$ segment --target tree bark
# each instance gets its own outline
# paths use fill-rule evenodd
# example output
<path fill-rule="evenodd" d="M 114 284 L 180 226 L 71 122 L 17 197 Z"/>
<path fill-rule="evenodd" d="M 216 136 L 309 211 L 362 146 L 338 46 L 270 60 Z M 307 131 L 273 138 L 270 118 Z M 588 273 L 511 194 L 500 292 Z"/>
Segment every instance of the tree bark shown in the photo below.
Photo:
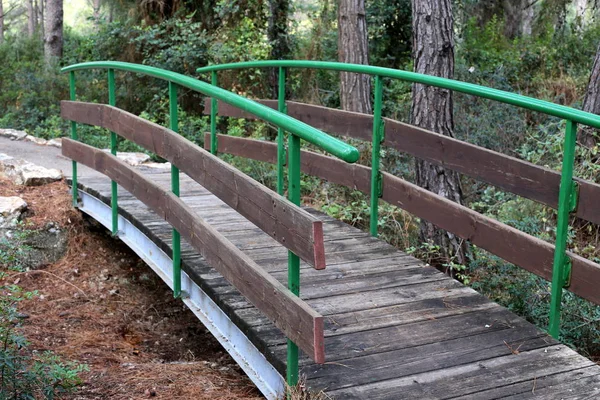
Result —
<path fill-rule="evenodd" d="M 338 9 L 338 60 L 345 63 L 368 64 L 368 42 L 365 7 L 364 0 L 341 0 Z M 341 106 L 344 110 L 371 114 L 371 84 L 369 75 L 340 72 L 340 96 Z"/>
<path fill-rule="evenodd" d="M 45 36 L 44 45 L 44 53 L 46 61 L 49 64 L 57 62 L 62 57 L 63 49 L 63 0 L 48 0 L 46 6 Z"/>
<path fill-rule="evenodd" d="M 39 26 L 40 31 L 42 36 L 46 35 L 45 34 L 45 21 L 44 23 L 45 6 L 46 0 L 38 0 L 37 17 L 37 19 Z"/>
<path fill-rule="evenodd" d="M 34 5 L 33 0 L 27 0 L 27 6 L 28 28 L 28 35 L 30 38 L 34 36 L 36 27 L 35 24 L 36 10 L 34 9 Z"/>
<path fill-rule="evenodd" d="M 290 45 L 288 35 L 288 19 L 290 4 L 290 0 L 269 0 L 269 6 L 270 12 L 268 22 L 268 37 L 271 47 L 270 58 L 276 60 L 280 60 L 289 58 L 290 50 Z M 272 94 L 273 99 L 278 97 L 278 70 L 274 68 L 270 71 L 270 75 Z"/>
<path fill-rule="evenodd" d="M 100 18 L 100 14 L 101 0 L 93 0 L 93 5 L 92 3 L 93 9 L 93 22 L 96 30 L 97 32 L 99 28 Z"/>
<path fill-rule="evenodd" d="M 418 73 L 448 78 L 452 78 L 454 71 L 454 50 L 452 0 L 413 0 L 413 42 L 414 70 Z M 454 129 L 453 114 L 453 100 L 452 91 L 413 83 L 412 93 L 411 124 L 451 137 Z M 457 173 L 423 161 L 416 160 L 416 183 L 426 189 L 460 204 L 462 200 L 462 193 L 459 176 Z M 466 263 L 466 244 L 453 234 L 439 229 L 429 222 L 422 221 L 420 226 L 421 240 L 431 241 L 440 246 L 442 254 L 445 258 L 462 264 Z"/>
<path fill-rule="evenodd" d="M 4 16 L 3 5 L 2 0 L 0 0 L 0 45 L 4 43 Z"/>
<path fill-rule="evenodd" d="M 583 110 L 592 113 L 600 115 L 600 46 L 599 44 L 596 54 L 586 92 L 583 103 Z M 578 139 L 581 144 L 589 148 L 594 147 L 598 142 L 597 132 L 593 128 L 584 126 L 579 131 L 579 137 Z"/>

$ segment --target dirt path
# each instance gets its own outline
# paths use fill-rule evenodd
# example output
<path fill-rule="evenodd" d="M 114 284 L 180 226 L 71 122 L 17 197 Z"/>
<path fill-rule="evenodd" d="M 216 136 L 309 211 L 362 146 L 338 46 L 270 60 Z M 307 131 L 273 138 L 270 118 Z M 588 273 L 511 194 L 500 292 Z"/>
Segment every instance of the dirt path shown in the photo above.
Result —
<path fill-rule="evenodd" d="M 29 290 L 38 290 L 38 298 L 21 303 L 19 311 L 29 316 L 23 322 L 23 331 L 34 350 L 52 350 L 63 358 L 86 363 L 91 370 L 83 375 L 85 383 L 71 399 L 255 399 L 262 398 L 257 390 L 217 342 L 180 300 L 174 300 L 171 291 L 138 257 L 119 241 L 108 236 L 105 230 L 83 219 L 79 213 L 70 206 L 70 198 L 65 183 L 58 183 L 36 188 L 17 187 L 6 181 L 0 181 L 0 196 L 18 195 L 24 198 L 34 211 L 28 219 L 27 230 L 42 227 L 49 221 L 56 222 L 69 232 L 69 250 L 63 259 L 38 271 L 12 274 L 9 281 Z"/>

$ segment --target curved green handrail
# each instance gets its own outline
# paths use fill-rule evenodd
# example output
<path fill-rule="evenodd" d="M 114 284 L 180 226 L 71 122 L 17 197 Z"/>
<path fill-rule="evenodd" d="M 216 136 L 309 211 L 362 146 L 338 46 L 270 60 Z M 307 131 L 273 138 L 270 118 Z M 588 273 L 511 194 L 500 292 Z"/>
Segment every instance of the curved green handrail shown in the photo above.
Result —
<path fill-rule="evenodd" d="M 77 70 L 94 69 L 111 69 L 143 74 L 175 83 L 179 85 L 202 93 L 244 110 L 293 134 L 321 148 L 327 152 L 347 162 L 354 163 L 359 159 L 359 151 L 354 147 L 321 131 L 282 113 L 233 93 L 209 84 L 181 74 L 153 67 L 123 62 L 98 61 L 77 64 L 62 68 L 60 72 L 69 72 Z"/>
<path fill-rule="evenodd" d="M 269 60 L 267 61 L 256 61 L 233 63 L 209 66 L 197 69 L 198 73 L 237 69 L 275 67 L 300 68 L 308 68 L 351 72 L 391 78 L 438 87 L 493 100 L 513 105 L 591 126 L 600 129 L 600 116 L 572 108 L 510 92 L 455 80 L 388 68 L 366 65 L 335 62 L 300 60 Z"/>

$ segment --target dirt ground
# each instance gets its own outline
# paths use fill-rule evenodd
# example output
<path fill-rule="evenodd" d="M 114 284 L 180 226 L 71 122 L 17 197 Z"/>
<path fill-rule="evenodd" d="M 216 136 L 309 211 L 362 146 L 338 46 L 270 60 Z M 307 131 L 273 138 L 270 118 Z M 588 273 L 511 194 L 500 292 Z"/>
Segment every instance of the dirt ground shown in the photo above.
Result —
<path fill-rule="evenodd" d="M 147 265 L 117 239 L 111 238 L 104 229 L 83 218 L 80 213 L 72 208 L 70 196 L 65 184 L 61 182 L 34 188 L 15 186 L 8 181 L 0 180 L 0 196 L 19 195 L 26 201 L 32 211 L 25 221 L 26 229 L 35 229 L 53 221 L 69 232 L 69 248 L 66 255 L 58 262 L 36 271 L 12 274 L 6 279 L 28 290 L 37 290 L 40 295 L 36 298 L 21 303 L 19 311 L 27 315 L 22 328 L 33 349 L 53 351 L 65 359 L 88 364 L 90 371 L 82 375 L 84 383 L 69 399 L 261 399 L 260 393 L 218 343 L 181 301 L 173 299 L 172 293 Z"/>

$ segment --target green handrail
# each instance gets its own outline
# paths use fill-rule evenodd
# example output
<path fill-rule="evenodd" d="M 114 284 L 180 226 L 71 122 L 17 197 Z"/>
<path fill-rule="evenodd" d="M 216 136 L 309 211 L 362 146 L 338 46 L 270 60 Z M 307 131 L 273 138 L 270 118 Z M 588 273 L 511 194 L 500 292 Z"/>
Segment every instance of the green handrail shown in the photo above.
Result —
<path fill-rule="evenodd" d="M 385 77 L 447 89 L 512 105 L 564 119 L 566 126 L 557 215 L 557 228 L 551 290 L 551 301 L 548 331 L 554 338 L 558 338 L 559 334 L 561 305 L 563 288 L 568 288 L 570 283 L 571 261 L 566 253 L 569 219 L 577 207 L 578 186 L 573 177 L 573 168 L 578 123 L 600 129 L 600 116 L 568 107 L 514 93 L 455 80 L 406 71 L 368 65 L 304 60 L 267 60 L 213 65 L 197 69 L 198 73 L 211 72 L 213 78 L 217 71 L 253 68 L 289 68 L 308 68 L 367 74 L 375 77 L 374 117 L 373 121 L 371 193 L 370 220 L 370 231 L 373 236 L 377 236 L 378 208 L 378 199 L 381 195 L 381 181 L 379 151 L 383 136 L 383 121 L 381 117 L 382 97 L 381 79 Z"/>
<path fill-rule="evenodd" d="M 358 73 L 391 78 L 438 87 L 493 100 L 554 116 L 594 127 L 600 129 L 600 116 L 564 106 L 514 93 L 460 81 L 406 71 L 368 65 L 318 61 L 298 60 L 272 60 L 267 61 L 256 61 L 214 65 L 196 69 L 200 73 L 237 69 L 276 67 L 299 68 L 309 68 Z"/>
<path fill-rule="evenodd" d="M 285 115 L 285 70 L 280 68 L 279 112 L 238 95 L 217 87 L 217 77 L 216 72 L 211 75 L 211 84 L 206 83 L 180 74 L 152 67 L 122 62 L 100 61 L 83 63 L 65 67 L 61 71 L 70 73 L 71 99 L 75 100 L 75 84 L 74 71 L 89 69 L 108 69 L 110 102 L 114 106 L 115 98 L 114 71 L 118 70 L 142 74 L 169 81 L 169 95 L 170 127 L 173 131 L 178 132 L 177 87 L 180 86 L 197 91 L 211 97 L 211 153 L 216 155 L 217 149 L 216 122 L 218 99 L 248 112 L 278 127 L 278 156 L 281 166 L 278 170 L 278 182 L 277 189 L 279 194 L 283 194 L 284 132 L 289 132 L 290 161 L 289 186 L 289 198 L 295 204 L 300 204 L 300 139 L 304 139 L 346 162 L 355 163 L 359 157 L 358 149 L 350 145 L 302 122 Z M 179 297 L 181 293 L 180 250 L 180 233 L 173 229 L 173 288 L 175 297 Z M 294 295 L 299 295 L 300 285 L 300 261 L 298 255 L 288 251 L 288 287 Z M 288 339 L 288 355 L 287 382 L 291 387 L 298 382 L 298 346 Z M 179 170 L 172 165 L 171 174 L 172 192 L 179 197 Z M 116 222 L 117 210 L 116 185 L 114 183 L 111 198 L 113 216 L 113 233 L 117 233 Z M 73 203 L 77 202 L 77 164 L 73 161 Z M 111 151 L 116 155 L 116 135 L 111 132 Z M 72 138 L 77 138 L 76 124 L 72 122 Z"/>
<path fill-rule="evenodd" d="M 98 61 L 77 64 L 62 68 L 60 72 L 68 72 L 89 69 L 111 69 L 138 73 L 172 82 L 180 86 L 197 91 L 244 110 L 293 134 L 319 147 L 323 150 L 347 162 L 353 163 L 359 159 L 359 153 L 356 148 L 311 126 L 270 108 L 236 94 L 209 84 L 181 74 L 153 67 L 123 62 Z"/>

